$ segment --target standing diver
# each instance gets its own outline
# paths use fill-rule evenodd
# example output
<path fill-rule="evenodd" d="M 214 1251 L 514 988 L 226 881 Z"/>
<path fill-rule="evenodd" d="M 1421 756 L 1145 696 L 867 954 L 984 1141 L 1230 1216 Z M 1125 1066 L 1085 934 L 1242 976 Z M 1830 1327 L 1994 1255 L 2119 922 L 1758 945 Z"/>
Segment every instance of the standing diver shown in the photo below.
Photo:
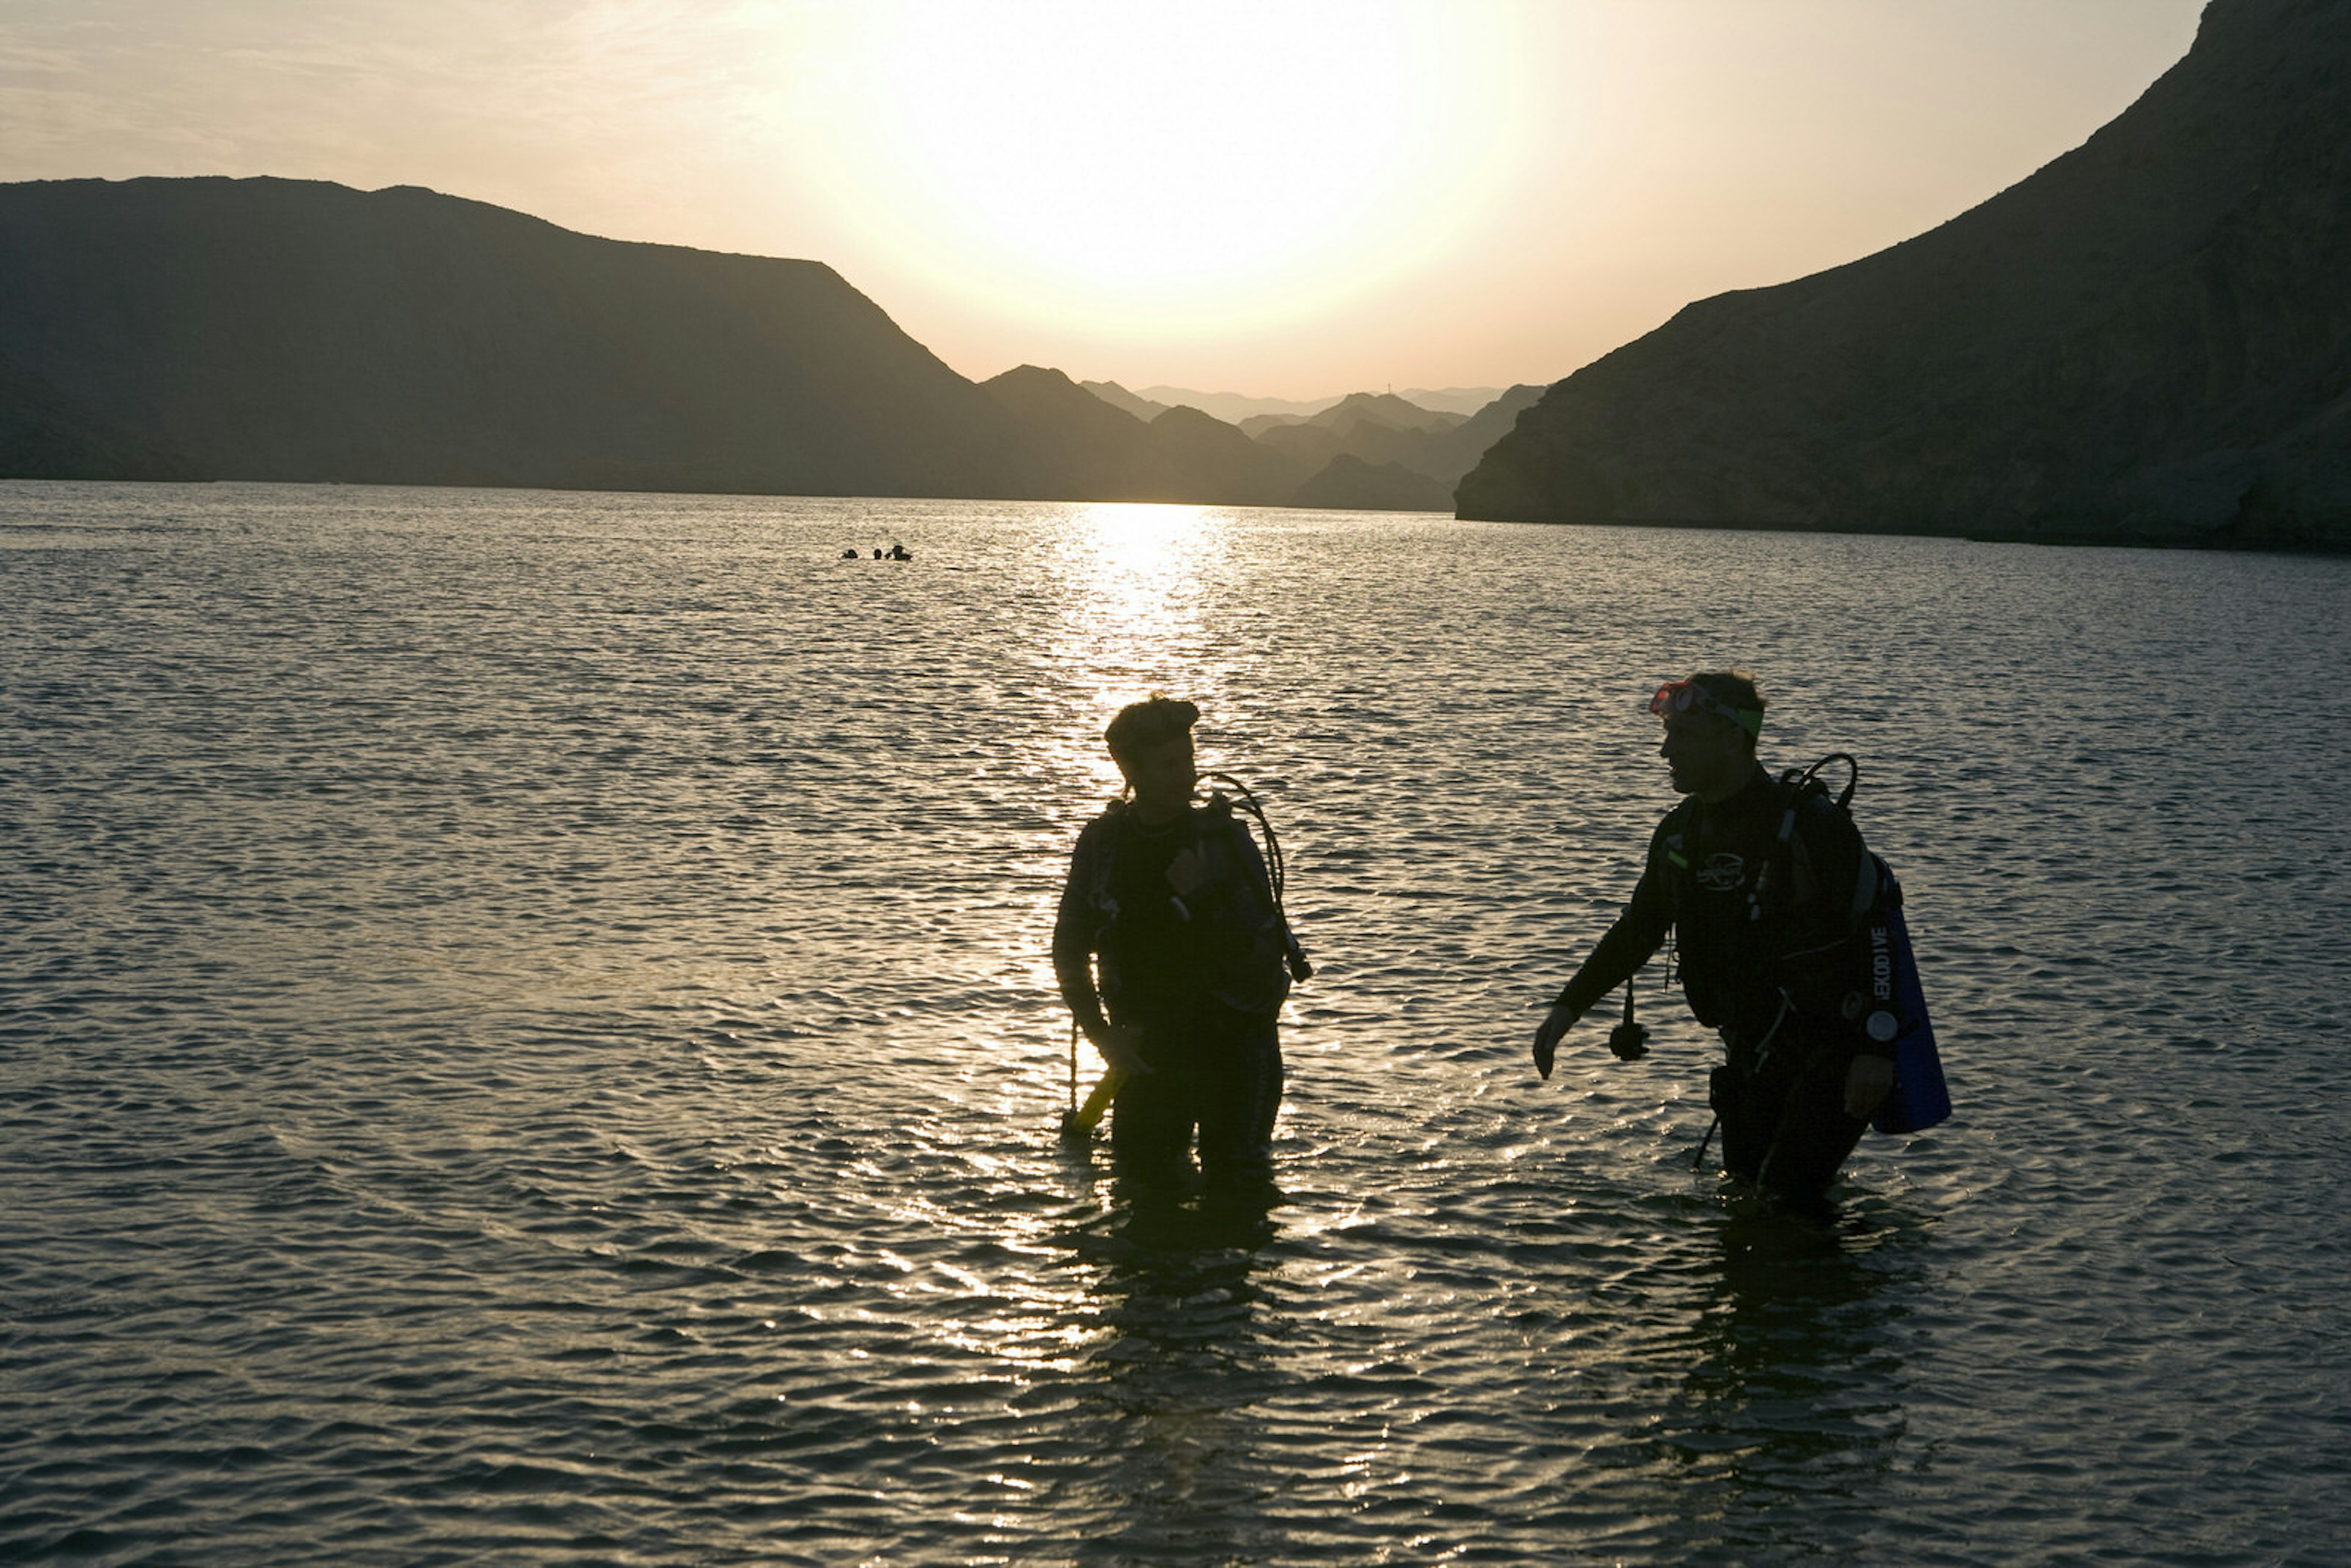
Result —
<path fill-rule="evenodd" d="M 1221 794 L 1196 807 L 1195 704 L 1156 695 L 1119 711 L 1104 737 L 1133 798 L 1115 801 L 1081 831 L 1059 905 L 1051 952 L 1059 987 L 1079 1026 L 1122 1082 L 1111 1113 L 1113 1155 L 1121 1170 L 1150 1184 L 1179 1183 L 1188 1176 L 1195 1129 L 1202 1176 L 1212 1188 L 1248 1189 L 1271 1181 L 1270 1141 L 1283 1082 L 1277 1019 L 1293 976 L 1306 972 L 1259 847 Z"/>
<path fill-rule="evenodd" d="M 1766 704 L 1748 673 L 1728 670 L 1700 673 L 1658 689 L 1649 706 L 1664 722 L 1663 755 L 1675 789 L 1687 796 L 1654 831 L 1643 875 L 1625 910 L 1560 994 L 1533 1039 L 1533 1062 L 1547 1080 L 1560 1038 L 1603 997 L 1635 975 L 1673 931 L 1686 999 L 1701 1023 L 1720 1030 L 1728 1059 L 1711 1073 L 1709 1100 L 1720 1121 L 1724 1167 L 1799 1208 L 1816 1209 L 1893 1081 L 1892 1045 L 1873 1036 L 1863 1016 L 1872 989 L 1870 946 L 1860 931 L 1852 890 L 1876 872 L 1849 815 L 1823 797 L 1775 782 L 1754 756 Z M 1628 1059 L 1641 1051 L 1636 1039 L 1616 1047 Z"/>

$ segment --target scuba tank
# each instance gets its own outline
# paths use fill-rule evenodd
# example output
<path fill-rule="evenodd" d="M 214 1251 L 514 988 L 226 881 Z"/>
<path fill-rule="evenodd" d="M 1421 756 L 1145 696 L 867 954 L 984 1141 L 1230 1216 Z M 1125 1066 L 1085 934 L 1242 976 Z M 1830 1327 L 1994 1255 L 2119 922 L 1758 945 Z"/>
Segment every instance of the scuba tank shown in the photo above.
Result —
<path fill-rule="evenodd" d="M 1891 1091 L 1873 1116 L 1871 1125 L 1880 1133 L 1897 1134 L 1922 1131 L 1949 1118 L 1952 1107 L 1902 909 L 1902 891 L 1889 866 L 1873 852 L 1869 857 L 1876 873 L 1880 893 L 1864 925 L 1870 946 L 1873 1009 L 1864 1024 L 1874 1041 L 1893 1044 L 1894 1081 Z"/>
<path fill-rule="evenodd" d="M 1870 1122 L 1877 1132 L 1898 1135 L 1924 1130 L 1948 1119 L 1952 1108 L 1903 910 L 1903 893 L 1897 879 L 1883 858 L 1865 848 L 1866 858 L 1853 905 L 1857 925 L 1869 951 L 1869 994 L 1862 1002 L 1862 1027 L 1875 1045 L 1891 1047 L 1895 1082 Z M 1815 776 L 1831 762 L 1842 762 L 1849 771 L 1848 782 L 1833 800 L 1835 810 L 1847 813 L 1858 781 L 1858 765 L 1849 754 L 1834 752 L 1800 773 L 1792 768 L 1779 779 L 1790 791 L 1780 833 L 1783 845 L 1791 838 L 1798 808 L 1808 792 L 1826 797 L 1828 787 Z"/>

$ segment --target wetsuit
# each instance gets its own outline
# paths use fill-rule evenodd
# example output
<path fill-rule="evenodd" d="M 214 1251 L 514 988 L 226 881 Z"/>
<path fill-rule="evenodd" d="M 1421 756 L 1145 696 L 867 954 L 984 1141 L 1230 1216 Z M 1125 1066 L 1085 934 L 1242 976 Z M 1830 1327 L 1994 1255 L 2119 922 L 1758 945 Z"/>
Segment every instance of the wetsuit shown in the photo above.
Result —
<path fill-rule="evenodd" d="M 1248 1184 L 1271 1176 L 1270 1140 L 1283 1082 L 1276 1019 L 1290 982 L 1285 961 L 1289 938 L 1257 846 L 1219 797 L 1160 828 L 1148 827 L 1120 802 L 1089 823 L 1079 838 L 1059 907 L 1051 952 L 1061 991 L 1081 1026 L 1091 1032 L 1107 1022 L 1142 1028 L 1141 1054 L 1154 1071 L 1128 1080 L 1112 1110 L 1112 1148 L 1121 1166 L 1146 1178 L 1177 1178 L 1186 1170 L 1196 1127 L 1202 1174 L 1212 1184 Z M 1169 879 L 1170 864 L 1186 848 L 1196 849 L 1206 880 L 1179 896 Z"/>
<path fill-rule="evenodd" d="M 1862 1019 L 1870 988 L 1868 948 L 1858 926 L 1875 887 L 1875 871 L 1849 816 L 1818 791 L 1802 797 L 1759 768 L 1739 795 L 1715 804 L 1689 796 L 1662 821 L 1653 836 L 1644 875 L 1625 909 L 1557 999 L 1579 1016 L 1639 969 L 1673 930 L 1686 999 L 1701 1022 L 1721 1031 L 1728 1057 L 1712 1073 L 1709 1101 L 1721 1118 L 1725 1168 L 1786 1197 L 1808 1202 L 1821 1198 L 1868 1123 L 1844 1113 L 1844 1082 L 1856 1053 L 1890 1056 L 1891 1046 L 1870 1040 Z"/>

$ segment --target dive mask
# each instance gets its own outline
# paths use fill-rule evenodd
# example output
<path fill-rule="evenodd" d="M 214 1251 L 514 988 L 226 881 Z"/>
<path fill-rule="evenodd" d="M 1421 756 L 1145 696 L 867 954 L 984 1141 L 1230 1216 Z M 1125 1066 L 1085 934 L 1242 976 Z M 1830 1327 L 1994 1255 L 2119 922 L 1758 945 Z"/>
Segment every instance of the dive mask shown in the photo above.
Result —
<path fill-rule="evenodd" d="M 1759 737 L 1764 715 L 1761 709 L 1736 708 L 1714 695 L 1694 679 L 1669 683 L 1657 689 L 1650 702 L 1648 710 L 1661 717 L 1700 712 L 1723 718 L 1743 729 L 1751 737 Z"/>

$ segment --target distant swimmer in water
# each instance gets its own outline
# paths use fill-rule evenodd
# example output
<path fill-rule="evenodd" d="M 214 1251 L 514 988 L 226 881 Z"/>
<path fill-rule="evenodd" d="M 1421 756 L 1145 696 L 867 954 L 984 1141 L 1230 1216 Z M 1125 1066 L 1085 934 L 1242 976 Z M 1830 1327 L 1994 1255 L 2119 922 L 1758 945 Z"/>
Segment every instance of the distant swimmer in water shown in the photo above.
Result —
<path fill-rule="evenodd" d="M 1123 707 L 1109 725 L 1105 741 L 1130 790 L 1082 829 L 1061 898 L 1051 949 L 1061 996 L 1113 1072 L 1112 1148 L 1122 1172 L 1151 1184 L 1176 1183 L 1187 1177 L 1196 1130 L 1200 1173 L 1211 1188 L 1248 1191 L 1271 1181 L 1270 1141 L 1284 1082 L 1277 1019 L 1292 980 L 1311 974 L 1280 906 L 1280 879 L 1224 795 L 1193 805 L 1198 779 L 1191 729 L 1199 714 L 1194 704 L 1158 696 Z"/>
<path fill-rule="evenodd" d="M 1661 748 L 1674 789 L 1686 797 L 1654 831 L 1641 878 L 1624 911 L 1559 995 L 1532 1041 L 1534 1065 L 1548 1079 L 1560 1039 L 1610 990 L 1627 981 L 1673 932 L 1686 999 L 1700 1022 L 1719 1031 L 1728 1057 L 1711 1074 L 1709 1101 L 1721 1120 L 1723 1162 L 1729 1172 L 1801 1208 L 1824 1207 L 1828 1186 L 1893 1084 L 1893 1046 L 1867 1027 L 1863 1001 L 1872 989 L 1872 954 L 1849 893 L 1873 867 L 1849 815 L 1778 785 L 1755 757 L 1766 705 L 1750 674 L 1726 670 L 1700 673 L 1658 689 L 1648 706 L 1664 724 Z M 1636 1032 L 1610 1045 L 1628 1061 L 1643 1051 Z"/>

